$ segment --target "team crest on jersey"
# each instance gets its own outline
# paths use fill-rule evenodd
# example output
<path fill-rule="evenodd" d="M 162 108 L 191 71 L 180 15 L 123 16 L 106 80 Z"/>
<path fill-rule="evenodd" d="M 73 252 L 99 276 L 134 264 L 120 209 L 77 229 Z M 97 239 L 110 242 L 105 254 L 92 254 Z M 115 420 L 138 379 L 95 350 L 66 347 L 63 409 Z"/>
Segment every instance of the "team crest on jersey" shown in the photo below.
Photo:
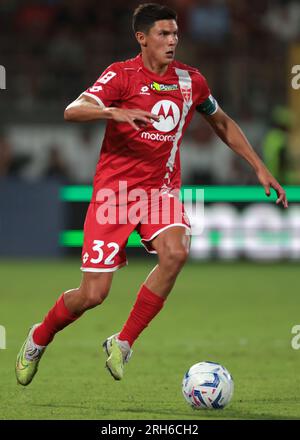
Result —
<path fill-rule="evenodd" d="M 191 101 L 192 92 L 192 88 L 187 86 L 183 86 L 182 84 L 181 88 L 181 92 L 185 102 L 188 103 Z"/>
<path fill-rule="evenodd" d="M 153 81 L 150 86 L 151 89 L 157 91 L 162 92 L 166 92 L 171 91 L 178 90 L 178 85 L 176 84 L 160 84 L 156 82 Z"/>

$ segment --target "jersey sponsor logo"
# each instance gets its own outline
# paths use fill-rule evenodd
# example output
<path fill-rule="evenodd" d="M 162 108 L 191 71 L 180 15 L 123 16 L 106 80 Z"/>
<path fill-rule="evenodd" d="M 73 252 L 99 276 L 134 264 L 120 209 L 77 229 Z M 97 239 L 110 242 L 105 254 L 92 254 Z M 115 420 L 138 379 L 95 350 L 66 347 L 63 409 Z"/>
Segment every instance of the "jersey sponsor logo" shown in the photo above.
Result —
<path fill-rule="evenodd" d="M 140 92 L 140 94 L 145 95 L 150 95 L 149 91 L 149 87 L 147 86 L 142 86 Z"/>
<path fill-rule="evenodd" d="M 153 123 L 154 128 L 162 132 L 168 132 L 173 130 L 177 125 L 180 119 L 180 111 L 177 105 L 173 102 L 169 100 L 159 100 L 153 107 L 151 111 L 154 114 L 158 115 L 160 118 L 159 122 L 155 121 Z"/>
<path fill-rule="evenodd" d="M 152 90 L 163 92 L 174 91 L 174 90 L 178 90 L 178 85 L 176 84 L 160 84 L 156 82 L 153 81 L 150 86 Z"/>
<path fill-rule="evenodd" d="M 157 133 L 142 132 L 141 134 L 141 138 L 144 139 L 153 141 L 166 142 L 174 142 L 175 140 L 175 135 L 166 135 L 162 134 L 155 132 Z"/>

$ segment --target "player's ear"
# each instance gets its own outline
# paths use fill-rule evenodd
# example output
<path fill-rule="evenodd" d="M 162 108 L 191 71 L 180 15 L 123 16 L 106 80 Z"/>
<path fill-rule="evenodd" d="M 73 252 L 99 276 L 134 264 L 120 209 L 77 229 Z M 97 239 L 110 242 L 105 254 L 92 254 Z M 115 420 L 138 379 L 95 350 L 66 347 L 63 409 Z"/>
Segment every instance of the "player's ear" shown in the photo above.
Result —
<path fill-rule="evenodd" d="M 141 46 L 146 47 L 147 45 L 146 39 L 146 35 L 142 32 L 136 32 L 136 34 L 135 35 L 138 42 Z"/>

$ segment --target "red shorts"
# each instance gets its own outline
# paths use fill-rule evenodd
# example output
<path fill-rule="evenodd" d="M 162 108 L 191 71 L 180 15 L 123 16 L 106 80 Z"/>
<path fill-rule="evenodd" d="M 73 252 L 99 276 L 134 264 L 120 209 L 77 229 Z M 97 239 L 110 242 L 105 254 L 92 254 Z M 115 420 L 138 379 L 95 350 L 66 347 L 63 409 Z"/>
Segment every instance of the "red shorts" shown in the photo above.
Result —
<path fill-rule="evenodd" d="M 179 199 L 168 194 L 163 194 L 159 201 L 143 203 L 128 203 L 122 206 L 118 206 L 112 205 L 108 207 L 102 203 L 97 203 L 91 202 L 88 209 L 84 225 L 84 242 L 82 252 L 82 263 L 81 270 L 88 272 L 109 272 L 114 271 L 127 264 L 125 248 L 130 234 L 135 230 L 139 233 L 143 245 L 149 253 L 156 253 L 150 242 L 161 232 L 173 226 L 181 226 L 185 228 L 190 235 L 190 223 L 183 206 Z"/>

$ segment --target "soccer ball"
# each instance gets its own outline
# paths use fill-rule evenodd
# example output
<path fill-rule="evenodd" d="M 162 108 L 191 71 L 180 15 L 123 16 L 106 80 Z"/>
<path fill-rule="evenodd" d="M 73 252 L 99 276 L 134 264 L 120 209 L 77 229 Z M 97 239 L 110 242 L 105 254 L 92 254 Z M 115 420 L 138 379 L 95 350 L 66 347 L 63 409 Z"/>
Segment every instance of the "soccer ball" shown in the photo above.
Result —
<path fill-rule="evenodd" d="M 234 385 L 233 378 L 226 368 L 217 363 L 207 361 L 194 364 L 185 374 L 182 383 L 182 391 L 185 398 L 189 405 L 196 409 L 222 409 L 229 403 L 233 395 Z"/>

